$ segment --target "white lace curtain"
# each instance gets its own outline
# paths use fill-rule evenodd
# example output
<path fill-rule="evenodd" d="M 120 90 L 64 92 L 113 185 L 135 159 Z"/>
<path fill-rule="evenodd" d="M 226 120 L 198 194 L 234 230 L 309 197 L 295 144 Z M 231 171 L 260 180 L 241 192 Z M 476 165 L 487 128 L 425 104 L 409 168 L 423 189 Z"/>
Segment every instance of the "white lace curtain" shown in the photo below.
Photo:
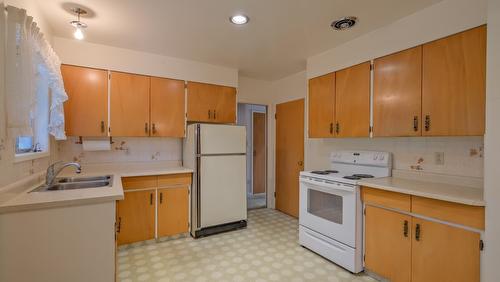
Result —
<path fill-rule="evenodd" d="M 60 60 L 46 40 L 31 16 L 26 15 L 26 10 L 10 6 L 5 9 L 1 3 L 0 5 L 3 12 L 5 30 L 0 32 L 5 32 L 5 90 L 7 121 L 7 132 L 10 136 L 27 135 L 33 135 L 33 123 L 37 116 L 37 91 L 45 91 L 39 87 L 48 84 L 47 95 L 50 95 L 50 106 L 48 128 L 48 132 L 58 140 L 66 139 L 64 128 L 64 115 L 63 104 L 68 98 L 64 88 L 60 67 Z"/>

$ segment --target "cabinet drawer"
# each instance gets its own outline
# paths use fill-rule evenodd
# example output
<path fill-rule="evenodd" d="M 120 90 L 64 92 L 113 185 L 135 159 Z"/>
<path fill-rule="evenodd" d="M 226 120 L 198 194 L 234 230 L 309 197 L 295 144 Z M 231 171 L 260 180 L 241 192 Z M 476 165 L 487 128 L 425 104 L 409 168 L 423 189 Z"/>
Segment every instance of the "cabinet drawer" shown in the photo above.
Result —
<path fill-rule="evenodd" d="M 467 226 L 483 230 L 485 225 L 484 220 L 485 211 L 483 207 L 472 206 L 461 204 L 438 200 L 415 196 L 412 196 L 411 205 L 411 209 L 413 213 L 437 219 Z"/>
<path fill-rule="evenodd" d="M 158 176 L 158 187 L 161 188 L 169 186 L 184 185 L 189 185 L 191 184 L 192 174 L 190 173 L 180 173 L 182 174 L 178 174 L 162 175 Z"/>
<path fill-rule="evenodd" d="M 156 188 L 157 186 L 157 176 L 141 176 L 139 177 L 122 177 L 122 186 L 124 190 L 137 189 L 152 188 Z"/>
<path fill-rule="evenodd" d="M 362 199 L 364 203 L 369 204 L 373 204 L 389 208 L 391 208 L 403 211 L 410 212 L 411 204 L 411 199 L 410 195 L 403 194 L 394 192 L 386 191 L 378 189 L 366 187 L 362 187 Z"/>

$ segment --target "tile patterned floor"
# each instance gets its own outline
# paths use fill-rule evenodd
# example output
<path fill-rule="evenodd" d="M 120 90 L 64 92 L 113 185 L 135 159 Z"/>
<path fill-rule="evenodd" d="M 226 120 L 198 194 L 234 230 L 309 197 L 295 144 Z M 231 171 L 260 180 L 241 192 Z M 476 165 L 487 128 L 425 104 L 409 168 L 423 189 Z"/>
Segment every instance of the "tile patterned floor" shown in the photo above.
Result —
<path fill-rule="evenodd" d="M 195 240 L 191 238 L 182 238 L 158 243 L 152 242 L 121 249 L 119 253 L 119 269 L 118 276 L 121 282 L 141 281 L 262 281 L 376 281 L 366 275 L 354 275 L 306 249 L 298 245 L 298 224 L 297 220 L 274 210 L 268 209 L 249 210 L 248 228 Z"/>

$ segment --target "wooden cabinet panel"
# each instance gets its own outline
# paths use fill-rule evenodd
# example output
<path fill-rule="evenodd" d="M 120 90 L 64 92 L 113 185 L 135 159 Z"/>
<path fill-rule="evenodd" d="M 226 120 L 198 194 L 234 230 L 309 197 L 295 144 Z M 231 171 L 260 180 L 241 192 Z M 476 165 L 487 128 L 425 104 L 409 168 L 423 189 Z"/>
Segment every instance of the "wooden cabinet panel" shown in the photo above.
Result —
<path fill-rule="evenodd" d="M 401 211 L 410 212 L 411 206 L 411 196 L 406 194 L 399 193 L 381 190 L 379 189 L 364 187 L 362 187 L 362 199 L 364 203 L 377 205 L 389 208 L 396 209 Z"/>
<path fill-rule="evenodd" d="M 126 136 L 130 137 L 137 136 L 149 136 L 150 90 L 150 77 L 125 73 L 115 72 L 111 72 L 110 109 L 110 129 L 111 136 Z"/>
<path fill-rule="evenodd" d="M 365 264 L 366 268 L 394 282 L 410 281 L 411 275 L 411 217 L 409 216 L 375 207 L 370 206 L 366 206 L 365 225 Z M 427 280 L 430 281 L 440 281 L 438 280 Z"/>
<path fill-rule="evenodd" d="M 232 87 L 221 86 L 203 83 L 193 82 L 189 81 L 187 85 L 188 94 L 187 107 L 187 117 L 188 121 L 199 122 L 226 123 L 236 123 L 236 89 Z"/>
<path fill-rule="evenodd" d="M 123 189 L 126 190 L 139 189 L 152 188 L 156 188 L 158 184 L 157 176 L 140 176 L 138 177 L 123 177 L 121 178 L 122 184 Z"/>
<path fill-rule="evenodd" d="M 158 236 L 161 237 L 184 233 L 188 232 L 188 215 L 189 213 L 188 208 L 189 204 L 188 187 L 181 187 L 179 188 L 167 188 L 158 190 L 159 197 L 158 204 Z"/>
<path fill-rule="evenodd" d="M 125 244 L 152 239 L 155 237 L 155 190 L 146 190 L 146 191 L 124 192 L 124 200 L 117 201 L 118 227 L 118 245 Z"/>
<path fill-rule="evenodd" d="M 162 175 L 158 176 L 158 187 L 161 188 L 168 186 L 183 185 L 191 185 L 192 178 L 192 174 L 190 173 L 181 173 L 183 174 L 178 174 Z"/>
<path fill-rule="evenodd" d="M 370 115 L 370 62 L 366 62 L 361 64 L 344 69 L 336 72 L 335 87 L 336 87 L 335 96 L 335 106 L 336 134 L 337 137 L 369 137 Z"/>
<path fill-rule="evenodd" d="M 483 135 L 485 119 L 485 86 L 486 64 L 486 26 L 482 26 L 423 45 L 423 81 L 422 104 L 422 121 L 424 125 L 423 136 L 463 135 Z M 426 120 L 430 126 L 425 127 Z"/>
<path fill-rule="evenodd" d="M 420 122 L 421 116 L 422 53 L 422 47 L 420 46 L 403 51 L 374 60 L 373 127 L 373 136 L 421 136 L 421 126 Z"/>
<path fill-rule="evenodd" d="M 160 137 L 185 137 L 185 100 L 184 81 L 155 77 L 151 77 L 151 136 Z"/>
<path fill-rule="evenodd" d="M 107 71 L 103 70 L 81 67 L 66 65 L 62 65 L 61 70 L 68 99 L 64 104 L 66 134 L 69 136 L 107 136 L 108 122 L 108 76 Z"/>
<path fill-rule="evenodd" d="M 309 81 L 308 112 L 308 130 L 310 138 L 319 138 L 332 137 L 336 134 L 334 132 L 335 109 L 335 73 L 331 73 L 326 75 L 310 79 Z"/>
<path fill-rule="evenodd" d="M 438 223 L 416 218 L 413 218 L 413 230 L 414 234 L 412 242 L 412 282 L 442 281 L 445 282 L 466 282 L 479 281 L 480 275 L 480 234 Z M 420 237 L 417 241 L 417 235 Z M 418 233 L 415 231 L 419 229 Z"/>
<path fill-rule="evenodd" d="M 484 207 L 473 206 L 461 204 L 438 200 L 415 196 L 412 196 L 412 212 L 418 214 L 442 220 L 484 230 L 485 224 L 485 211 Z"/>

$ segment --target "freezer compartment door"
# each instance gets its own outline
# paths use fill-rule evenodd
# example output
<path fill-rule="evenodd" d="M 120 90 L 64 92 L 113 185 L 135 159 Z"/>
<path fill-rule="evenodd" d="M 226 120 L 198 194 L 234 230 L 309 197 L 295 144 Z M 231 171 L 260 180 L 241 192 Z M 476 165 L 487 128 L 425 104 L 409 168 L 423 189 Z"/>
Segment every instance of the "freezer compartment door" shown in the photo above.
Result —
<path fill-rule="evenodd" d="M 201 228 L 203 228 L 233 222 L 247 219 L 247 215 L 246 194 L 245 190 L 246 174 L 246 159 L 244 155 L 232 155 L 230 156 L 205 156 L 200 159 L 201 164 L 200 169 L 200 211 L 199 217 Z"/>
<path fill-rule="evenodd" d="M 244 126 L 224 125 L 200 124 L 200 141 L 201 149 L 200 153 L 203 155 L 210 154 L 229 154 L 246 153 L 246 129 Z"/>

